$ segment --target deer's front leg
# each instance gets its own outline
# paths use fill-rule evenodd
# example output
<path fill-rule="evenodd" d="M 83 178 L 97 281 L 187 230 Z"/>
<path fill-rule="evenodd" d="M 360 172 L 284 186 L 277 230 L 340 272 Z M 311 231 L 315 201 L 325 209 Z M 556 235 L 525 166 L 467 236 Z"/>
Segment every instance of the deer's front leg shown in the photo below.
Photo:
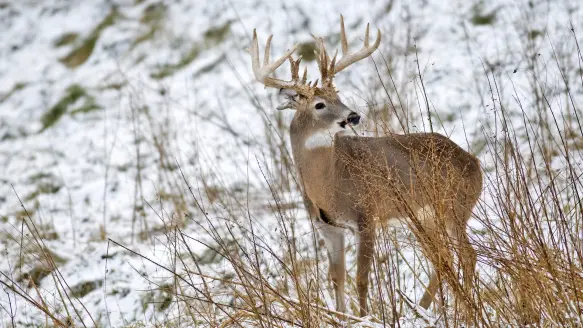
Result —
<path fill-rule="evenodd" d="M 335 293 L 336 303 L 336 310 L 339 312 L 345 312 L 345 295 L 344 291 L 346 271 L 345 266 L 345 240 L 344 229 L 324 222 L 319 217 L 319 220 L 315 221 L 314 225 L 318 232 L 322 237 L 324 239 L 329 259 L 329 274 L 332 281 Z"/>
<path fill-rule="evenodd" d="M 367 316 L 367 300 L 369 277 L 374 253 L 375 231 L 374 222 L 367 222 L 364 217 L 360 217 L 358 224 L 358 232 L 359 236 L 357 246 L 357 277 L 356 277 L 360 311 L 360 316 Z"/>

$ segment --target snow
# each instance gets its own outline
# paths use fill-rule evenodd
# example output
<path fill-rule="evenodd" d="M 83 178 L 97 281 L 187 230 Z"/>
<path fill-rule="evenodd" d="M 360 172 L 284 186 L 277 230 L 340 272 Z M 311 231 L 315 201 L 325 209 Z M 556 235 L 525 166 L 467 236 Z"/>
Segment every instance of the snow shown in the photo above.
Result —
<path fill-rule="evenodd" d="M 147 320 L 159 314 L 141 307 L 144 291 L 154 287 L 145 276 L 163 284 L 169 275 L 145 260 L 102 239 L 101 234 L 167 266 L 171 260 L 163 233 L 138 237 L 147 230 L 164 227 L 157 213 L 167 220 L 174 211 L 172 202 L 160 199 L 160 193 L 188 195 L 186 185 L 176 167 L 177 162 L 198 199 L 209 211 L 209 217 L 222 223 L 227 211 L 212 203 L 205 194 L 206 184 L 238 195 L 240 203 L 253 199 L 252 214 L 267 242 L 282 237 L 273 230 L 279 224 L 265 208 L 271 197 L 263 174 L 270 176 L 283 169 L 271 161 L 266 136 L 280 144 L 276 132 L 265 129 L 264 119 L 273 122 L 282 114 L 284 125 L 289 125 L 293 112 L 276 112 L 276 93 L 254 82 L 247 49 L 252 29 L 257 28 L 261 44 L 273 33 L 272 57 L 297 43 L 311 40 L 310 33 L 337 39 L 339 14 L 343 12 L 352 48 L 359 48 L 366 21 L 371 21 L 371 30 L 382 29 L 381 49 L 371 59 L 358 64 L 338 77 L 337 84 L 344 101 L 366 114 L 367 103 L 385 104 L 388 100 L 383 88 L 369 91 L 379 83 L 375 67 L 386 70 L 381 54 L 388 55 L 401 100 L 397 100 L 392 82 L 385 75 L 382 79 L 394 101 L 409 109 L 411 131 L 428 130 L 425 105 L 418 102 L 417 56 L 431 108 L 443 122 L 432 119 L 437 131 L 447 135 L 467 149 L 500 133 L 492 125 L 496 117 L 484 68 L 497 79 L 501 100 L 511 108 L 517 108 L 516 93 L 525 107 L 534 107 L 524 51 L 536 54 L 537 69 L 545 72 L 543 81 L 538 81 L 555 108 L 569 108 L 570 102 L 564 98 L 564 84 L 555 63 L 555 53 L 566 63 L 577 63 L 577 54 L 568 36 L 571 22 L 579 35 L 583 32 L 583 8 L 576 0 L 538 3 L 530 10 L 526 1 L 491 1 L 484 4 L 483 13 L 497 10 L 495 24 L 476 26 L 469 21 L 475 4 L 463 1 L 313 1 L 299 0 L 264 2 L 252 0 L 222 1 L 178 1 L 167 4 L 167 15 L 154 38 L 131 48 L 131 44 L 150 28 L 139 21 L 145 9 L 156 1 L 43 1 L 4 2 L 0 8 L 0 96 L 8 93 L 17 83 L 27 83 L 0 103 L 0 218 L 0 230 L 6 235 L 19 236 L 22 215 L 17 193 L 37 225 L 52 227 L 59 238 L 45 242 L 47 247 L 67 261 L 58 269 L 69 285 L 106 279 L 103 286 L 81 298 L 96 321 L 116 327 L 137 320 Z M 113 24 L 103 30 L 88 61 L 73 70 L 59 62 L 74 46 L 54 47 L 54 40 L 68 31 L 78 33 L 81 40 L 87 37 L 109 12 L 114 2 L 121 16 Z M 70 108 L 53 126 L 41 132 L 40 117 L 62 98 L 70 85 L 82 85 L 102 109 L 73 115 Z M 192 62 L 163 80 L 150 76 L 166 64 L 178 63 L 196 44 L 205 44 L 204 32 L 230 24 L 228 37 L 216 45 L 205 47 Z M 0 271 L 8 272 L 16 267 L 20 249 L 14 239 L 0 239 Z M 298 210 L 289 217 L 296 217 L 296 225 L 303 244 L 311 245 L 312 235 L 305 212 Z M 580 98 L 583 93 L 576 67 L 564 67 L 573 94 Z M 60 186 L 57 192 L 28 197 L 40 189 L 37 174 L 49 175 L 48 181 Z M 43 322 L 35 311 L 24 312 L 25 302 L 17 300 L 21 322 Z M 422 288 L 411 279 L 404 287 L 414 301 L 422 294 Z M 197 224 L 185 225 L 183 232 L 210 241 Z M 205 222 L 189 195 L 185 198 L 194 221 Z M 42 280 L 42 289 L 53 296 L 56 291 L 49 276 Z M 283 196 L 286 203 L 302 203 L 295 192 Z M 479 156 L 486 168 L 492 163 L 487 150 Z M 530 30 L 543 33 L 530 43 L 525 33 Z M 207 248 L 193 241 L 193 252 L 202 254 Z M 0 303 L 5 309 L 12 300 L 1 294 Z M 318 72 L 314 63 L 309 63 L 310 79 Z M 127 290 L 125 297 L 111 291 Z"/>

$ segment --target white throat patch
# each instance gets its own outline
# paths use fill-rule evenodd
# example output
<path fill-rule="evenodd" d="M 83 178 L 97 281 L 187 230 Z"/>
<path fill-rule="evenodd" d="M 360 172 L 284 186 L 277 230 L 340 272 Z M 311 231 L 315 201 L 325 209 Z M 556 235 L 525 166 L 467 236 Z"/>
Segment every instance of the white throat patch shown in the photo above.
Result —
<path fill-rule="evenodd" d="M 339 133 L 344 134 L 347 130 L 347 129 L 340 127 L 336 122 L 333 126 L 326 130 L 322 130 L 315 133 L 310 136 L 306 141 L 304 146 L 308 149 L 313 149 L 323 147 L 330 147 L 333 145 L 335 133 Z"/>

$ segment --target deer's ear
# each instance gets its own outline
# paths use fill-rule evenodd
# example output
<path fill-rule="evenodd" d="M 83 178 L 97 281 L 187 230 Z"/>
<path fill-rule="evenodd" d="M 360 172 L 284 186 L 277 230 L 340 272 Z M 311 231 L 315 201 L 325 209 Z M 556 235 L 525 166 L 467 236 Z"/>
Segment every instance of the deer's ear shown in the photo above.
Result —
<path fill-rule="evenodd" d="M 299 95 L 298 94 L 297 91 L 293 90 L 294 89 L 281 88 L 279 92 L 279 95 L 285 97 L 289 99 L 292 98 L 292 99 Z"/>
<path fill-rule="evenodd" d="M 293 105 L 292 101 L 287 101 L 283 103 L 276 107 L 277 110 L 291 109 L 295 109 Z"/>
<path fill-rule="evenodd" d="M 299 95 L 296 90 L 285 88 L 281 88 L 279 92 L 279 96 L 284 98 L 285 102 L 281 104 L 277 107 L 278 110 L 289 109 L 295 109 L 293 104 L 297 102 L 297 98 Z"/>

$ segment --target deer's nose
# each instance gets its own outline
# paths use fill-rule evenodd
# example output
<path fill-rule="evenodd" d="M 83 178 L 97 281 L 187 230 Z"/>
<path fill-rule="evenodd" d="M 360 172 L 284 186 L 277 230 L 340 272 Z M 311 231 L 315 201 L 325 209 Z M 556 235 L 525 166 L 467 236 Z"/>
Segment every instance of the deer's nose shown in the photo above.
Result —
<path fill-rule="evenodd" d="M 361 118 L 359 114 L 355 112 L 351 112 L 346 119 L 347 122 L 352 125 L 356 125 L 359 124 L 360 118 Z"/>

